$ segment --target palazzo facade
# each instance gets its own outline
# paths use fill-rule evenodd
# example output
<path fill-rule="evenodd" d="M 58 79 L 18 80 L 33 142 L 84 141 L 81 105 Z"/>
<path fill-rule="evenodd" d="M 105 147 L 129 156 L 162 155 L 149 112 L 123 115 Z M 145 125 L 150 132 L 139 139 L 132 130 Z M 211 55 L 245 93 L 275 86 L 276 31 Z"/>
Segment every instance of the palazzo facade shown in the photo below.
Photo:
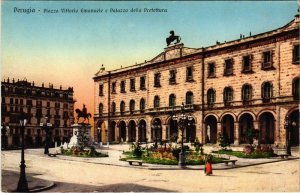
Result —
<path fill-rule="evenodd" d="M 25 130 L 25 147 L 42 147 L 45 142 L 46 133 L 39 124 L 51 123 L 53 127 L 50 129 L 52 146 L 55 141 L 59 145 L 64 142 L 68 142 L 72 134 L 72 130 L 71 125 L 74 121 L 74 108 L 73 89 L 71 86 L 64 90 L 61 85 L 60 88 L 54 88 L 52 84 L 49 84 L 49 87 L 44 86 L 44 82 L 41 86 L 37 86 L 34 82 L 29 82 L 26 80 L 12 80 L 8 79 L 1 82 L 1 126 L 2 148 L 19 147 L 21 142 L 21 138 L 19 118 L 21 113 L 25 113 L 27 116 L 27 124 Z"/>
<path fill-rule="evenodd" d="M 93 77 L 95 86 L 94 91 L 95 105 L 94 109 L 95 137 L 104 142 L 114 142 L 153 141 L 156 137 L 160 140 L 169 140 L 176 139 L 179 135 L 177 123 L 171 119 L 172 115 L 180 113 L 180 104 L 185 103 L 187 114 L 193 117 L 193 123 L 184 132 L 185 142 L 193 142 L 197 137 L 201 143 L 216 144 L 218 133 L 226 135 L 232 145 L 247 144 L 246 134 L 247 130 L 253 128 L 259 130 L 259 143 L 264 144 L 270 144 L 276 146 L 284 146 L 288 139 L 292 145 L 299 146 L 299 81 L 300 74 L 299 39 L 299 14 L 293 20 L 283 27 L 271 31 L 246 37 L 242 35 L 239 39 L 202 48 L 187 48 L 181 43 L 168 46 L 162 53 L 152 59 L 143 63 L 110 71 L 106 71 L 103 66 Z"/>

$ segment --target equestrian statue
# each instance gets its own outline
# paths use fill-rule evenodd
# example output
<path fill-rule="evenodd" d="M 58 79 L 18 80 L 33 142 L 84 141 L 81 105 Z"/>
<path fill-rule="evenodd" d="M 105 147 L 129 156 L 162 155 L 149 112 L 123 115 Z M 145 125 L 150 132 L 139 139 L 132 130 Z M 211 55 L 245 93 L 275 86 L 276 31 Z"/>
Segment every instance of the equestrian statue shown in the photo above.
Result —
<path fill-rule="evenodd" d="M 171 31 L 170 32 L 171 35 L 167 38 L 166 37 L 167 46 L 169 46 L 172 42 L 176 40 L 176 43 L 175 44 L 179 43 L 181 41 L 181 37 L 176 35 L 175 34 L 173 30 Z"/>
<path fill-rule="evenodd" d="M 79 122 L 79 118 L 83 118 L 82 124 L 83 123 L 86 121 L 87 118 L 89 124 L 89 117 L 91 117 L 91 114 L 89 113 L 87 113 L 87 107 L 86 109 L 85 104 L 83 104 L 83 106 L 82 110 L 78 109 L 75 110 L 75 111 L 77 114 L 77 123 Z"/>

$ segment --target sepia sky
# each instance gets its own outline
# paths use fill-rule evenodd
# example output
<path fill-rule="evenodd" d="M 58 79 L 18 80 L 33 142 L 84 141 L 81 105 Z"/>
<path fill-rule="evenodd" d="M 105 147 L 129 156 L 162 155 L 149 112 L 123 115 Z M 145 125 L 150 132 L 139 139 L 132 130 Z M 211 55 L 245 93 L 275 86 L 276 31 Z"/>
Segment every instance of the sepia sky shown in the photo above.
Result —
<path fill-rule="evenodd" d="M 199 48 L 214 45 L 216 41 L 222 42 L 238 39 L 241 33 L 248 37 L 250 30 L 253 35 L 278 28 L 290 22 L 297 13 L 297 1 L 286 1 L 282 2 L 272 1 L 256 1 L 252 2 L 242 1 L 175 2 L 171 1 L 159 2 L 135 2 L 131 1 L 125 2 L 97 2 L 91 1 L 83 2 L 67 1 L 63 2 L 47 1 L 21 1 L 17 2 L 1 1 L 1 80 L 8 78 L 22 79 L 26 77 L 28 81 L 35 81 L 35 84 L 40 86 L 43 81 L 47 87 L 49 82 L 53 84 L 55 88 L 73 86 L 76 100 L 75 107 L 80 109 L 85 102 L 89 112 L 94 113 L 93 105 L 94 85 L 92 78 L 102 64 L 109 70 L 132 65 L 152 59 L 166 48 L 165 38 L 169 36 L 169 31 L 174 30 L 176 34 L 181 36 L 182 41 L 186 47 Z M 112 9 L 129 9 L 136 8 L 141 9 L 142 13 L 120 13 L 110 12 Z M 99 9 L 108 10 L 107 13 L 81 13 L 81 9 Z M 151 12 L 144 12 L 144 8 L 150 9 L 152 8 L 167 9 L 167 13 Z M 78 13 L 62 13 L 60 9 L 77 9 Z M 35 12 L 25 13 L 20 9 L 35 10 Z"/>

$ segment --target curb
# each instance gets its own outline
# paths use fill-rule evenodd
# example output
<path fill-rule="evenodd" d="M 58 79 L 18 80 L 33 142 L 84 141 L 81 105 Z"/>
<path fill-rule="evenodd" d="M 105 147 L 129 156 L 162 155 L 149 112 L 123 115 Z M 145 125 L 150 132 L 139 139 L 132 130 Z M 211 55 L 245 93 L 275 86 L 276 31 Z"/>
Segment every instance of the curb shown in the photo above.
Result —
<path fill-rule="evenodd" d="M 100 163 L 83 160 L 71 160 L 63 158 L 62 158 L 59 156 L 55 158 L 57 159 L 71 161 L 78 162 L 82 162 L 96 164 L 106 165 L 131 168 L 139 169 L 158 170 L 205 170 L 202 168 L 193 168 L 188 166 L 184 168 L 175 167 L 175 165 L 170 167 L 155 167 L 151 166 L 147 167 L 137 166 L 138 167 L 127 165 L 129 166 L 124 165 L 120 165 L 107 163 Z M 291 160 L 300 159 L 299 157 L 294 157 L 296 158 L 283 159 L 275 160 L 266 162 L 256 163 L 245 165 L 239 165 L 224 167 L 218 168 L 214 168 L 214 170 L 223 170 L 234 169 L 239 168 L 252 166 L 265 164 L 278 162 L 287 161 Z M 152 163 L 151 165 L 153 165 Z"/>
<path fill-rule="evenodd" d="M 29 190 L 29 192 L 40 192 L 46 190 L 48 190 L 52 188 L 56 185 L 54 182 L 50 182 L 49 185 L 48 185 L 44 187 L 33 189 Z"/>

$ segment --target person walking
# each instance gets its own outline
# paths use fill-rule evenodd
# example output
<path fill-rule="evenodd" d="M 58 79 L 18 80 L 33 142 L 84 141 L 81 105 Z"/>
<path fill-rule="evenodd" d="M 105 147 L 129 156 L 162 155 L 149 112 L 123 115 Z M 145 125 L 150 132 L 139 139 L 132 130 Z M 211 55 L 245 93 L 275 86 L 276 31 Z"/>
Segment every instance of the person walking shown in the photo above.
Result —
<path fill-rule="evenodd" d="M 212 173 L 212 160 L 213 156 L 210 154 L 209 154 L 205 156 L 205 166 L 204 171 L 206 175 L 211 175 Z"/>

